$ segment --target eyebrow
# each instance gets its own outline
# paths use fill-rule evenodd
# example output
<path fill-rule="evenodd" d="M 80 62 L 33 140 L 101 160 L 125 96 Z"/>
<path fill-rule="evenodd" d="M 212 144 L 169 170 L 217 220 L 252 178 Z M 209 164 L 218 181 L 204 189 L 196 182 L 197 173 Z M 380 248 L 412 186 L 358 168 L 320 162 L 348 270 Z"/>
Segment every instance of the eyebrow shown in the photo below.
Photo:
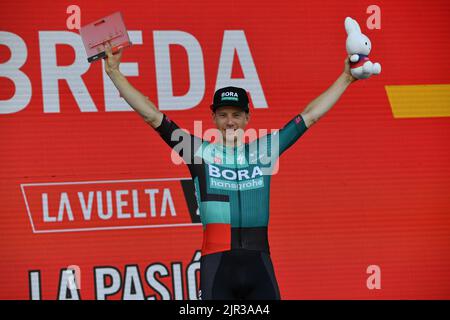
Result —
<path fill-rule="evenodd" d="M 241 111 L 236 111 L 231 114 L 235 115 L 242 115 L 243 112 Z M 228 113 L 223 111 L 222 111 L 217 113 L 219 115 L 225 115 Z"/>

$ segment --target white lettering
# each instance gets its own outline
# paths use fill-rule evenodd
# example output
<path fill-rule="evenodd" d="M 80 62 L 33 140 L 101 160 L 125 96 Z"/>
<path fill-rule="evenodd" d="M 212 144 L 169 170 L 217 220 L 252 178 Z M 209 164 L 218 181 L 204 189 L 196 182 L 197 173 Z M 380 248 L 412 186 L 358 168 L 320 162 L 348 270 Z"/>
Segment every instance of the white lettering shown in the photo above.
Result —
<path fill-rule="evenodd" d="M 101 191 L 97 191 L 97 205 L 98 215 L 100 219 L 107 220 L 111 218 L 113 214 L 112 199 L 112 195 L 111 191 L 106 191 L 106 203 L 108 207 L 108 212 L 106 213 L 103 212 L 103 200 L 102 193 Z"/>
<path fill-rule="evenodd" d="M 148 194 L 149 194 L 150 202 L 150 209 L 151 217 L 156 217 L 155 199 L 155 194 L 159 192 L 159 190 L 157 189 L 145 189 L 145 193 Z"/>
<path fill-rule="evenodd" d="M 64 219 L 64 211 L 68 212 L 67 213 L 67 215 L 70 221 L 73 221 L 74 219 L 73 214 L 68 197 L 68 195 L 66 192 L 62 192 L 64 193 L 61 193 L 60 204 L 58 212 L 58 221 L 63 221 Z"/>
<path fill-rule="evenodd" d="M 40 275 L 40 271 L 30 271 L 29 274 L 30 297 L 30 300 L 41 300 L 41 288 Z"/>
<path fill-rule="evenodd" d="M 146 217 L 146 213 L 144 212 L 139 212 L 139 207 L 138 194 L 138 190 L 133 190 L 132 192 L 133 210 L 133 216 L 136 218 L 144 218 Z"/>
<path fill-rule="evenodd" d="M 74 270 L 70 269 L 63 269 L 61 272 L 59 287 L 58 300 L 80 300 L 80 296 L 79 295 L 77 286 L 77 282 L 75 279 L 76 276 Z"/>
<path fill-rule="evenodd" d="M 228 169 L 224 169 L 226 170 L 222 170 L 222 175 L 225 179 L 230 180 L 236 180 L 236 172 L 233 171 Z"/>
<path fill-rule="evenodd" d="M 97 192 L 97 204 L 98 214 L 101 219 L 106 220 L 111 218 L 113 214 L 112 199 L 112 194 L 111 190 L 106 192 L 107 198 L 107 213 L 103 213 L 103 207 L 102 192 L 98 191 Z"/>
<path fill-rule="evenodd" d="M 84 194 L 82 192 L 78 192 L 78 195 L 82 210 L 83 215 L 85 220 L 91 220 L 92 208 L 93 201 L 94 197 L 94 192 L 89 192 L 89 195 L 88 204 L 87 206 L 84 198 Z"/>
<path fill-rule="evenodd" d="M 32 94 L 32 88 L 30 80 L 22 70 L 20 70 L 27 60 L 28 51 L 24 40 L 20 37 L 12 33 L 4 31 L 0 31 L 0 45 L 4 45 L 8 47 L 11 53 L 11 57 L 8 61 L 0 63 L 0 77 L 6 77 L 14 83 L 15 89 L 14 95 L 9 100 L 0 100 L 0 114 L 5 114 L 14 113 L 23 110 L 30 102 Z"/>
<path fill-rule="evenodd" d="M 243 180 L 243 178 L 248 179 L 250 179 L 248 175 L 248 170 L 239 170 L 238 173 L 238 178 L 239 180 Z"/>
<path fill-rule="evenodd" d="M 95 277 L 96 299 L 99 300 L 106 300 L 107 297 L 116 293 L 120 290 L 121 286 L 121 278 L 120 273 L 117 269 L 110 267 L 104 267 L 102 268 L 95 268 L 94 271 Z M 107 281 L 106 278 L 109 278 L 110 285 L 108 286 L 106 285 Z"/>
<path fill-rule="evenodd" d="M 263 174 L 260 168 L 258 167 L 260 166 L 256 166 L 253 168 L 253 172 L 251 177 L 254 178 L 257 176 L 263 176 Z"/>
<path fill-rule="evenodd" d="M 125 270 L 125 275 L 123 293 L 123 300 L 144 300 L 145 298 L 143 287 L 137 266 L 127 266 Z"/>
<path fill-rule="evenodd" d="M 73 95 L 81 112 L 96 112 L 98 111 L 81 76 L 88 71 L 90 65 L 82 52 L 84 51 L 83 44 L 80 36 L 74 32 L 62 31 L 40 31 L 39 34 L 42 81 L 42 90 L 44 109 L 44 113 L 60 113 L 60 107 L 58 80 L 65 80 Z M 72 65 L 62 66 L 57 66 L 56 47 L 59 43 L 71 46 L 75 52 L 75 59 Z"/>
<path fill-rule="evenodd" d="M 42 196 L 42 202 L 43 220 L 45 222 L 56 222 L 56 217 L 51 217 L 49 214 L 48 199 L 48 195 L 47 193 L 43 193 Z"/>
<path fill-rule="evenodd" d="M 183 110 L 192 108 L 198 105 L 203 98 L 205 90 L 205 80 L 203 56 L 201 46 L 195 37 L 187 32 L 179 31 L 153 31 L 154 44 L 158 97 L 158 106 L 160 110 Z M 170 61 L 170 52 L 169 47 L 174 44 L 182 46 L 186 51 L 188 58 L 189 81 L 190 85 L 188 92 L 182 96 L 173 96 L 173 89 L 172 73 Z"/>
<path fill-rule="evenodd" d="M 161 213 L 161 217 L 164 217 L 166 214 L 166 208 L 168 203 L 169 205 L 169 207 L 171 212 L 171 216 L 176 216 L 176 212 L 174 206 L 172 198 L 170 191 L 170 189 L 164 187 L 162 204 Z"/>
<path fill-rule="evenodd" d="M 156 189 L 151 189 L 115 190 L 114 192 L 110 190 L 98 191 L 61 192 L 57 198 L 52 200 L 47 193 L 41 193 L 42 222 L 48 223 L 79 220 L 86 221 L 96 220 L 96 216 L 102 220 L 110 220 L 114 216 L 118 219 L 130 219 L 135 218 L 140 219 L 148 217 L 165 217 L 167 216 L 176 217 L 177 215 L 174 199 L 170 188 L 163 188 L 161 200 L 155 197 L 160 191 Z M 139 199 L 144 193 L 148 195 L 147 210 L 142 210 L 140 207 L 144 202 Z M 156 208 L 156 200 L 160 200 L 159 204 L 159 212 Z M 77 198 L 78 202 L 73 200 Z M 58 209 L 57 213 L 55 209 Z"/>
<path fill-rule="evenodd" d="M 255 108 L 266 108 L 268 107 L 253 59 L 243 30 L 226 30 L 224 34 L 216 83 L 216 90 L 219 88 L 229 86 L 233 86 L 245 88 L 251 95 L 253 104 Z M 244 78 L 238 79 L 233 79 L 231 78 L 233 66 L 233 61 L 235 51 L 239 59 Z"/>
<path fill-rule="evenodd" d="M 102 59 L 101 61 L 102 65 L 103 87 L 104 91 L 105 107 L 105 111 L 134 111 L 126 101 L 120 96 L 118 91 L 109 77 L 106 73 L 104 67 L 105 61 Z M 127 77 L 135 77 L 139 76 L 139 70 L 138 63 L 132 62 L 121 62 L 119 66 L 121 73 Z M 128 31 L 129 38 L 133 45 L 143 45 L 142 35 L 142 31 Z"/>
<path fill-rule="evenodd" d="M 220 176 L 220 169 L 217 167 L 212 165 L 208 165 L 209 169 L 209 176 L 214 177 L 215 177 L 219 178 Z"/>
<path fill-rule="evenodd" d="M 157 292 L 161 295 L 162 300 L 170 300 L 171 298 L 170 293 L 166 287 L 166 286 L 156 279 L 156 274 L 158 274 L 160 278 L 161 277 L 166 277 L 170 274 L 169 273 L 167 269 L 164 265 L 160 264 L 156 264 L 149 266 L 146 271 L 146 279 L 149 285 Z M 153 296 L 148 299 L 151 300 L 155 300 L 156 298 L 157 297 Z"/>
<path fill-rule="evenodd" d="M 172 274 L 173 274 L 172 278 L 174 295 L 174 300 L 183 300 L 183 290 L 182 271 L 182 267 L 181 263 L 173 263 L 172 266 Z"/>
<path fill-rule="evenodd" d="M 122 196 L 124 195 L 128 195 L 128 190 L 117 190 L 116 193 L 117 214 L 117 215 L 119 219 L 130 218 L 132 214 L 128 213 L 123 213 L 122 210 L 123 207 L 128 205 L 128 202 L 124 200 L 122 200 Z"/>
<path fill-rule="evenodd" d="M 218 178 L 223 177 L 224 179 L 231 180 L 236 180 L 237 177 L 239 181 L 245 179 L 252 179 L 258 176 L 263 176 L 263 172 L 259 166 L 255 166 L 253 169 L 251 177 L 249 175 L 249 171 L 245 169 L 239 170 L 236 172 L 232 170 L 228 169 L 220 170 L 220 168 L 216 166 L 210 164 L 208 165 L 209 169 L 209 176 L 212 177 Z"/>
<path fill-rule="evenodd" d="M 198 106 L 203 100 L 205 92 L 205 71 L 202 47 L 194 35 L 187 32 L 177 30 L 165 31 L 154 31 L 153 37 L 154 56 L 156 75 L 158 104 L 160 110 L 184 110 Z M 90 70 L 91 64 L 87 62 L 85 51 L 80 35 L 71 31 L 39 31 L 39 63 L 29 62 L 40 65 L 42 89 L 43 113 L 61 113 L 61 106 L 59 84 L 60 79 L 65 81 L 76 103 L 76 108 L 83 112 L 99 112 L 82 77 Z M 252 96 L 252 101 L 255 108 L 268 108 L 267 103 L 251 52 L 243 30 L 224 30 L 223 40 L 216 79 L 216 88 L 223 87 L 230 85 L 246 88 Z M 29 105 L 32 98 L 32 85 L 30 79 L 21 69 L 28 60 L 27 45 L 22 37 L 10 32 L 0 31 L 0 44 L 8 47 L 11 52 L 11 58 L 6 62 L 0 64 L 0 76 L 11 80 L 14 84 L 15 89 L 9 100 L 0 100 L 0 114 L 9 114 L 18 112 L 24 109 Z M 170 45 L 180 45 L 186 50 L 188 62 L 189 88 L 184 95 L 174 96 L 170 52 Z M 106 112 L 133 111 L 127 102 L 119 96 L 118 91 L 104 71 L 104 63 L 102 59 L 102 71 L 104 103 Z M 74 62 L 69 65 L 58 65 L 57 48 L 60 44 L 68 46 L 74 51 Z M 120 68 L 122 73 L 130 78 L 140 76 L 138 62 L 122 62 Z M 235 51 L 244 75 L 243 79 L 232 79 L 231 76 Z M 142 30 L 128 31 L 130 38 L 134 45 L 143 45 L 143 39 Z M 70 27 L 77 27 L 70 16 L 67 21 Z M 228 97 L 238 97 L 237 93 L 227 92 Z"/>

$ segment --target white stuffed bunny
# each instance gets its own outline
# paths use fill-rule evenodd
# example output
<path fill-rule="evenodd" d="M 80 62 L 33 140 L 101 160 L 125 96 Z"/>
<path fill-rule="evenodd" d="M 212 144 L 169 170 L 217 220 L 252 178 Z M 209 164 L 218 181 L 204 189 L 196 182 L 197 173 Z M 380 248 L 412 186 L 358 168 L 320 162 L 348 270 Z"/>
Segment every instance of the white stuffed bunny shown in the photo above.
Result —
<path fill-rule="evenodd" d="M 373 74 L 380 74 L 381 70 L 381 65 L 378 63 L 373 63 L 369 60 L 368 56 L 371 50 L 371 41 L 366 35 L 362 34 L 359 24 L 353 19 L 349 17 L 346 17 L 345 22 L 345 29 L 347 33 L 346 46 L 347 53 L 350 55 L 350 60 L 351 74 L 358 79 L 364 79 L 369 78 Z"/>

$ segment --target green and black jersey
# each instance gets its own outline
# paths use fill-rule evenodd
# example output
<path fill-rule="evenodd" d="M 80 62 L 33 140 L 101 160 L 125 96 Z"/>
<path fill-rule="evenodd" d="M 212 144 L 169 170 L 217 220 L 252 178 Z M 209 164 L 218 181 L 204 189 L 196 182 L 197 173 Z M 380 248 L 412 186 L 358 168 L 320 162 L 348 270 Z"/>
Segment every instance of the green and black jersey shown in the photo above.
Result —
<path fill-rule="evenodd" d="M 269 252 L 268 235 L 270 184 L 270 179 L 277 166 L 278 157 L 302 136 L 308 130 L 301 115 L 297 115 L 281 129 L 236 147 L 229 147 L 216 143 L 211 143 L 188 133 L 181 129 L 170 119 L 165 114 L 161 124 L 157 129 L 164 141 L 180 155 L 188 166 L 194 183 L 196 197 L 204 232 L 202 251 L 202 255 L 235 249 L 248 249 Z"/>

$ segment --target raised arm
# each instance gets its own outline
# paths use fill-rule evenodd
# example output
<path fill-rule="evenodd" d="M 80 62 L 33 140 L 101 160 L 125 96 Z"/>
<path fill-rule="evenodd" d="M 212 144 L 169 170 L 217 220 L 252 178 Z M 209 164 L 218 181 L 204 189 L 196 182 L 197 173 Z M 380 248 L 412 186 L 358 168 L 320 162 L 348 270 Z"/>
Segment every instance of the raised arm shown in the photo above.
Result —
<path fill-rule="evenodd" d="M 107 43 L 105 46 L 107 56 L 105 64 L 105 71 L 112 81 L 122 96 L 133 109 L 149 124 L 154 128 L 158 127 L 162 123 L 163 115 L 149 99 L 131 85 L 123 74 L 119 71 L 119 66 L 122 55 L 122 49 L 116 54 L 112 54 L 110 45 Z"/>
<path fill-rule="evenodd" d="M 351 83 L 358 80 L 351 75 L 349 61 L 349 57 L 347 57 L 345 61 L 345 67 L 343 72 L 333 84 L 329 88 L 316 98 L 308 104 L 301 114 L 308 128 L 315 123 L 329 111 L 332 107 L 338 100 L 347 88 Z"/>

